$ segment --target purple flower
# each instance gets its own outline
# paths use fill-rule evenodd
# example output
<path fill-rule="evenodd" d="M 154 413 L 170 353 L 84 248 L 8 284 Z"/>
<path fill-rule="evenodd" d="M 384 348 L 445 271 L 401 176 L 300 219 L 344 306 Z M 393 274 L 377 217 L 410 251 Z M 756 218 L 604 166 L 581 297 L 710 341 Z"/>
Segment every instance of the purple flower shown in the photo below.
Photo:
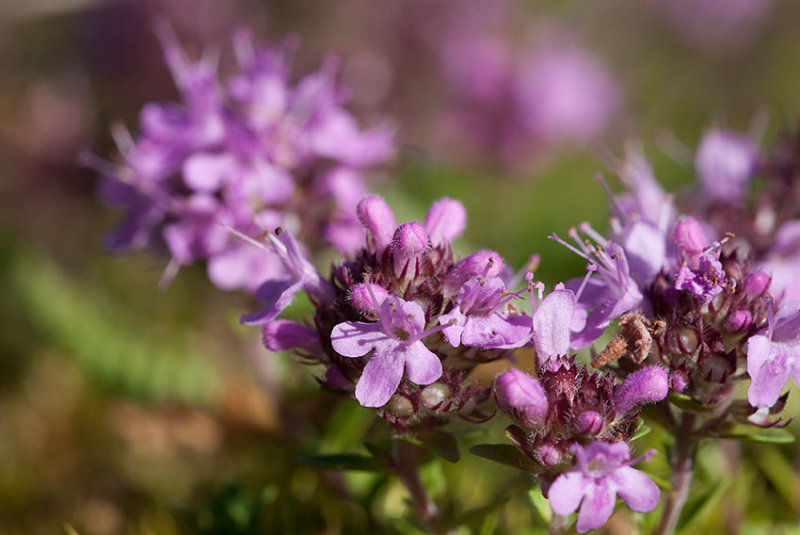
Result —
<path fill-rule="evenodd" d="M 761 408 L 770 407 L 776 403 L 790 375 L 796 384 L 800 385 L 800 302 L 794 301 L 783 304 L 777 313 L 768 315 L 768 327 L 748 339 L 747 352 L 747 370 L 752 382 L 748 390 L 748 400 L 753 407 Z"/>
<path fill-rule="evenodd" d="M 580 533 L 599 528 L 607 522 L 614 510 L 617 494 L 621 497 L 631 510 L 638 512 L 649 512 L 657 506 L 661 493 L 651 478 L 644 473 L 630 466 L 644 459 L 648 460 L 656 452 L 652 450 L 643 456 L 631 459 L 629 446 L 623 442 L 609 443 L 594 441 L 584 448 L 577 444 L 572 447 L 576 460 L 576 466 L 558 476 L 548 490 L 548 498 L 555 513 L 561 515 L 569 515 L 579 508 L 576 530 Z"/>
<path fill-rule="evenodd" d="M 355 395 L 360 404 L 367 407 L 380 407 L 387 403 L 396 390 L 405 371 L 412 382 L 421 385 L 433 384 L 442 374 L 442 365 L 438 356 L 426 348 L 422 341 L 425 336 L 442 329 L 438 327 L 425 331 L 425 313 L 418 304 L 390 295 L 378 309 L 379 322 L 343 322 L 334 327 L 331 334 L 331 343 L 334 350 L 346 357 L 357 358 L 372 352 L 356 386 Z"/>
<path fill-rule="evenodd" d="M 511 314 L 507 305 L 514 299 L 519 298 L 519 293 L 508 292 L 502 280 L 497 277 L 486 277 L 479 275 L 468 280 L 461 288 L 455 298 L 455 305 L 450 312 L 439 317 L 440 324 L 444 326 L 443 333 L 445 337 L 452 346 L 457 347 L 462 343 L 467 346 L 487 348 L 508 349 L 520 347 L 530 340 L 531 319 L 523 314 Z"/>
<path fill-rule="evenodd" d="M 323 279 L 319 273 L 304 256 L 298 243 L 288 231 L 268 235 L 273 249 L 290 276 L 270 279 L 263 283 L 256 292 L 255 296 L 257 300 L 267 305 L 255 313 L 243 315 L 241 321 L 246 324 L 251 325 L 264 324 L 278 316 L 291 302 L 295 294 L 301 290 L 305 290 L 311 298 L 320 301 L 324 301 L 332 298 L 332 289 L 329 282 Z"/>
<path fill-rule="evenodd" d="M 707 132 L 703 137 L 697 152 L 695 166 L 705 194 L 712 200 L 738 204 L 744 201 L 747 183 L 752 176 L 756 163 L 758 154 L 755 146 L 752 141 L 740 134 L 715 128 Z"/>
<path fill-rule="evenodd" d="M 587 51 L 574 44 L 554 41 L 532 46 L 533 53 L 524 54 L 514 80 L 514 96 L 517 100 L 521 117 L 528 130 L 538 138 L 551 143 L 586 142 L 596 138 L 606 130 L 619 106 L 619 90 L 614 80 L 603 65 Z"/>
<path fill-rule="evenodd" d="M 726 278 L 719 257 L 718 247 L 716 251 L 707 250 L 699 256 L 698 269 L 690 269 L 688 265 L 683 265 L 677 273 L 675 281 L 675 288 L 679 290 L 687 290 L 699 298 L 703 304 L 707 304 L 724 290 Z"/>
<path fill-rule="evenodd" d="M 554 234 L 550 237 L 565 246 L 580 256 L 597 266 L 596 275 L 589 279 L 578 300 L 577 306 L 585 310 L 591 310 L 582 329 L 572 337 L 570 346 L 574 349 L 581 349 L 593 343 L 603 332 L 613 319 L 640 306 L 644 298 L 639 286 L 632 276 L 625 252 L 622 247 L 612 241 L 604 241 L 603 247 L 587 245 L 580 240 L 575 229 L 571 229 L 570 234 L 578 246 L 577 248 L 566 242 Z M 591 237 L 602 239 L 596 232 L 592 231 Z"/>

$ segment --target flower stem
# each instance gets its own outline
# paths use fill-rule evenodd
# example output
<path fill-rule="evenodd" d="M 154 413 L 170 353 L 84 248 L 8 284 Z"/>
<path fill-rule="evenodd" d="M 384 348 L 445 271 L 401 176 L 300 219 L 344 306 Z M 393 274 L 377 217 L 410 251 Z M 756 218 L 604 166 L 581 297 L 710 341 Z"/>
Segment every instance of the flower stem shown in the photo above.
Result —
<path fill-rule="evenodd" d="M 690 485 L 693 477 L 693 471 L 692 460 L 695 448 L 694 430 L 696 419 L 696 415 L 689 413 L 684 413 L 678 430 L 676 434 L 672 463 L 672 489 L 668 496 L 666 506 L 659 526 L 655 535 L 668 535 L 674 532 L 684 505 L 687 499 Z"/>
<path fill-rule="evenodd" d="M 398 475 L 409 492 L 411 502 L 420 520 L 429 532 L 443 535 L 447 532 L 441 529 L 440 524 L 439 510 L 435 503 L 429 499 L 420 478 L 418 469 L 420 461 L 421 449 L 404 439 L 395 439 L 395 468 Z"/>
<path fill-rule="evenodd" d="M 566 533 L 567 523 L 567 517 L 559 515 L 553 513 L 548 527 L 547 535 L 562 535 Z"/>

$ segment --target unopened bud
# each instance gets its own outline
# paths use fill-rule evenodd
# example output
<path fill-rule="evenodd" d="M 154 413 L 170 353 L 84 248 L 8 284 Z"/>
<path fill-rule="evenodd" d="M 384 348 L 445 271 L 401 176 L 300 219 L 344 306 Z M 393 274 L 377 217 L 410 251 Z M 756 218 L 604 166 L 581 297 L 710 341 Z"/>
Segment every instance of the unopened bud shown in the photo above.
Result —
<path fill-rule="evenodd" d="M 685 354 L 689 355 L 693 354 L 699 346 L 700 341 L 697 332 L 692 328 L 688 327 L 684 327 L 679 329 L 677 337 L 680 350 Z"/>
<path fill-rule="evenodd" d="M 402 418 L 408 418 L 414 414 L 413 404 L 409 399 L 399 394 L 395 394 L 390 399 L 386 407 L 395 417 Z"/>
<path fill-rule="evenodd" d="M 603 429 L 605 422 L 604 418 L 596 411 L 584 411 L 578 418 L 577 424 L 580 433 L 586 435 L 595 435 L 600 433 Z"/>
<path fill-rule="evenodd" d="M 356 209 L 358 219 L 371 236 L 375 248 L 378 253 L 382 253 L 386 247 L 390 244 L 395 230 L 397 226 L 393 212 L 383 198 L 376 196 L 369 196 L 360 201 Z"/>
<path fill-rule="evenodd" d="M 464 206 L 458 201 L 448 198 L 443 198 L 433 203 L 428 212 L 425 221 L 425 227 L 433 246 L 444 245 L 450 242 L 462 233 L 466 225 L 466 212 Z"/>
<path fill-rule="evenodd" d="M 443 288 L 446 296 L 451 296 L 456 295 L 463 285 L 466 282 L 473 277 L 484 274 L 488 277 L 496 277 L 501 273 L 504 266 L 502 258 L 498 253 L 488 250 L 481 250 L 466 257 L 453 266 L 448 273 L 444 281 Z"/>
<path fill-rule="evenodd" d="M 759 297 L 765 293 L 769 287 L 771 281 L 771 277 L 762 271 L 755 271 L 746 278 L 743 285 L 743 291 L 748 297 L 755 298 Z"/>
<path fill-rule="evenodd" d="M 381 304 L 383 303 L 389 294 L 386 289 L 376 284 L 368 283 L 361 283 L 352 287 L 349 295 L 349 299 L 352 306 L 360 312 L 369 313 L 376 313 Z"/>
<path fill-rule="evenodd" d="M 450 387 L 442 383 L 433 383 L 424 388 L 421 393 L 421 400 L 424 406 L 429 409 L 436 409 L 450 397 L 451 393 Z"/>
<path fill-rule="evenodd" d="M 752 314 L 746 310 L 738 310 L 726 316 L 724 323 L 725 329 L 731 333 L 738 333 L 743 332 L 749 328 L 752 324 L 753 320 Z"/>
<path fill-rule="evenodd" d="M 615 389 L 614 398 L 617 416 L 620 417 L 639 404 L 659 401 L 665 398 L 669 390 L 669 384 L 667 372 L 658 366 L 649 366 L 631 374 Z"/>
<path fill-rule="evenodd" d="M 537 426 L 543 422 L 548 410 L 548 399 L 539 381 L 523 371 L 516 369 L 510 369 L 497 377 L 495 391 L 498 404 L 501 409 L 509 410 L 518 415 L 528 425 Z"/>
<path fill-rule="evenodd" d="M 393 264 L 395 276 L 401 279 L 414 279 L 418 274 L 419 258 L 424 254 L 428 247 L 428 237 L 422 225 L 416 222 L 408 222 L 401 225 L 396 229 L 391 243 L 391 247 L 393 258 Z"/>
<path fill-rule="evenodd" d="M 679 393 L 685 391 L 688 386 L 688 381 L 685 375 L 677 372 L 672 372 L 669 377 L 671 390 Z"/>
<path fill-rule="evenodd" d="M 551 445 L 543 445 L 536 450 L 535 455 L 541 464 L 545 466 L 554 466 L 560 463 L 563 457 L 563 452 Z"/>

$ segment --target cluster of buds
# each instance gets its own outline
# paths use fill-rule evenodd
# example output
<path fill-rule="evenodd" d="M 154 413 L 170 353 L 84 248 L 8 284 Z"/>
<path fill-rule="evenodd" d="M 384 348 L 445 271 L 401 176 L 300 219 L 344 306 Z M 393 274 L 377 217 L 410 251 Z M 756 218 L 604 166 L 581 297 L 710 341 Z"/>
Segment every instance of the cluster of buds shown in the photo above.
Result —
<path fill-rule="evenodd" d="M 363 238 L 355 214 L 355 205 L 366 193 L 363 172 L 388 160 L 393 150 L 393 134 L 386 126 L 364 131 L 344 106 L 349 94 L 336 83 L 337 62 L 333 57 L 319 70 L 294 83 L 291 78 L 292 55 L 299 41 L 292 36 L 278 46 L 256 46 L 248 30 L 239 30 L 233 39 L 237 62 L 234 72 L 222 82 L 217 72 L 217 54 L 206 54 L 196 61 L 188 60 L 169 26 L 158 27 L 167 62 L 183 103 L 146 105 L 140 114 L 141 132 L 135 138 L 120 126 L 113 133 L 120 151 L 119 163 L 110 163 L 88 154 L 84 160 L 102 174 L 101 194 L 108 203 L 122 207 L 127 214 L 123 223 L 106 241 L 112 251 L 147 248 L 167 252 L 172 260 L 165 281 L 172 277 L 179 267 L 199 260 L 207 262 L 210 281 L 222 289 L 254 289 L 266 278 L 285 275 L 280 261 L 234 239 L 226 226 L 251 237 L 261 236 L 266 228 L 287 227 L 315 248 L 326 242 L 345 252 L 357 249 Z"/>

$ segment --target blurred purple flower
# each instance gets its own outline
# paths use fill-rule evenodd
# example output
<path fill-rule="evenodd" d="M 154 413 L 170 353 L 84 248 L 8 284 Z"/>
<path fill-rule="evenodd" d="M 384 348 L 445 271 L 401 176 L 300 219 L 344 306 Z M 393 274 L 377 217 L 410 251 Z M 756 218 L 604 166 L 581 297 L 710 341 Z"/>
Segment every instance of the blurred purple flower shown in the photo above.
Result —
<path fill-rule="evenodd" d="M 709 131 L 703 136 L 696 154 L 696 171 L 704 192 L 710 201 L 719 201 L 737 204 L 744 203 L 747 183 L 752 176 L 757 162 L 758 153 L 755 144 L 746 137 L 735 132 L 714 128 Z"/>
<path fill-rule="evenodd" d="M 337 62 L 331 58 L 321 70 L 293 83 L 290 77 L 291 56 L 299 41 L 292 36 L 279 46 L 256 47 L 249 31 L 241 30 L 233 37 L 238 68 L 225 82 L 219 79 L 216 55 L 207 54 L 195 61 L 188 60 L 169 26 L 158 27 L 166 59 L 183 102 L 145 105 L 140 116 L 141 133 L 134 139 L 123 128 L 114 131 L 123 164 L 119 168 L 93 160 L 109 184 L 125 184 L 121 187 L 104 186 L 104 197 L 129 211 L 124 225 L 107 241 L 114 251 L 146 247 L 167 249 L 176 266 L 206 259 L 211 282 L 224 289 L 243 287 L 253 290 L 265 279 L 285 272 L 277 256 L 248 250 L 220 225 L 227 226 L 247 236 L 256 238 L 265 231 L 282 225 L 300 233 L 303 239 L 315 244 L 327 241 L 347 253 L 357 249 L 364 237 L 357 226 L 356 201 L 366 193 L 363 170 L 386 161 L 393 151 L 393 133 L 384 126 L 364 131 L 345 108 L 348 92 L 335 82 Z"/>

